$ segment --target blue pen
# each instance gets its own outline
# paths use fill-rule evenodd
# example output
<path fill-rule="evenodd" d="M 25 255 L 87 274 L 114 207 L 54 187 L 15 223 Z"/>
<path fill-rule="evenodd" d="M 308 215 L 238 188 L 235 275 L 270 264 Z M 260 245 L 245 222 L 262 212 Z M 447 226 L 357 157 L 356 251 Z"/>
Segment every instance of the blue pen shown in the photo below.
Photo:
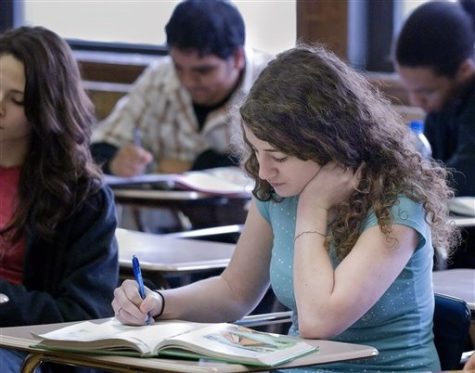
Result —
<path fill-rule="evenodd" d="M 132 264 L 134 277 L 138 285 L 139 294 L 143 300 L 145 297 L 145 290 L 140 266 L 138 258 L 134 255 L 133 254 L 132 260 Z M 147 324 L 152 324 L 153 320 L 150 315 L 149 315 L 146 321 Z"/>

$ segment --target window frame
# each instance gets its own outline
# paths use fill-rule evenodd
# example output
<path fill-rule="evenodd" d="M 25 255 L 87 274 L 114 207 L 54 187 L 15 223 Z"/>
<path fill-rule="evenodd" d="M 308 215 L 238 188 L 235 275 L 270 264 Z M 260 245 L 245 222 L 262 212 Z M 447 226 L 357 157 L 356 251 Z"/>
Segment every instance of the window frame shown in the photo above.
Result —
<path fill-rule="evenodd" d="M 16 2 L 13 1 L 15 0 L 3 0 L 1 5 L 0 20 L 0 32 L 3 32 L 8 29 L 14 26 L 15 22 L 15 15 L 18 15 L 18 10 L 14 9 L 17 8 Z"/>
<path fill-rule="evenodd" d="M 396 5 L 394 0 L 359 0 L 357 4 L 350 1 L 348 11 L 348 21 L 349 25 L 348 30 L 348 59 L 351 64 L 358 69 L 373 72 L 394 72 L 391 56 L 391 52 L 394 35 L 394 17 L 396 13 Z"/>

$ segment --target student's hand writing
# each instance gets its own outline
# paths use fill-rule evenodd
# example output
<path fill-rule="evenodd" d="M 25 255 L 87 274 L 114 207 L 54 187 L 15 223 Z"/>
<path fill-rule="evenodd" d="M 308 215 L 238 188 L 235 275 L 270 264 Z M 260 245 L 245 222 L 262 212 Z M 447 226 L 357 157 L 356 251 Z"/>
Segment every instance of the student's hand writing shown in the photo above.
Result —
<path fill-rule="evenodd" d="M 161 297 L 156 293 L 145 286 L 145 299 L 142 299 L 139 294 L 137 282 L 133 280 L 125 280 L 120 286 L 114 290 L 114 297 L 112 304 L 115 316 L 121 323 L 128 325 L 145 325 L 149 315 L 153 317 L 160 312 L 162 305 Z"/>
<path fill-rule="evenodd" d="M 110 167 L 111 172 L 115 175 L 125 177 L 129 177 L 143 174 L 147 165 L 153 160 L 153 156 L 151 153 L 140 147 L 132 144 L 128 144 L 119 149 L 119 150 L 111 162 Z"/>
<path fill-rule="evenodd" d="M 325 209 L 327 210 L 347 199 L 357 187 L 360 181 L 362 165 L 355 171 L 349 168 L 344 167 L 334 162 L 330 162 L 321 167 L 314 177 L 310 180 L 303 190 L 299 198 L 300 200 Z"/>

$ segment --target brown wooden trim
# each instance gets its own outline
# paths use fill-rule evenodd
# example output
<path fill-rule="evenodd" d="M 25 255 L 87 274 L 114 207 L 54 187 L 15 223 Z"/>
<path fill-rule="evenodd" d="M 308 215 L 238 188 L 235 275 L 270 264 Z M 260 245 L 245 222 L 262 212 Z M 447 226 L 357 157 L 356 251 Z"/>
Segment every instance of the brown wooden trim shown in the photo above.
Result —
<path fill-rule="evenodd" d="M 83 79 L 89 81 L 109 82 L 130 84 L 134 82 L 147 66 L 153 61 L 161 57 L 161 56 L 142 55 L 125 53 L 75 51 L 73 53 L 79 65 Z"/>
<path fill-rule="evenodd" d="M 297 39 L 302 42 L 311 43 L 317 42 L 321 43 L 345 60 L 347 60 L 348 34 L 348 0 L 297 0 Z"/>

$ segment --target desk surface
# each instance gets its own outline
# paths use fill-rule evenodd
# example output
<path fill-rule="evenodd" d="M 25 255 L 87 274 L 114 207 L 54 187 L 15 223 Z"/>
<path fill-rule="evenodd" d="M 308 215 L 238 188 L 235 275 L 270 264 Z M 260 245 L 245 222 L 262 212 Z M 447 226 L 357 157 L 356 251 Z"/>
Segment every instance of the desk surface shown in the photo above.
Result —
<path fill-rule="evenodd" d="M 252 197 L 250 193 L 224 195 L 212 194 L 198 191 L 174 190 L 152 190 L 133 188 L 122 189 L 114 188 L 113 191 L 115 197 L 118 203 L 140 205 L 163 207 L 179 207 L 183 205 L 187 205 L 199 203 L 208 204 L 225 204 L 232 200 L 248 200 Z"/>
<path fill-rule="evenodd" d="M 475 226 L 475 217 L 457 216 L 455 216 L 455 215 L 451 217 L 451 219 L 455 224 L 456 226 L 461 227 L 471 227 Z"/>
<path fill-rule="evenodd" d="M 45 351 L 29 347 L 39 341 L 32 337 L 31 332 L 42 333 L 66 326 L 71 323 L 62 324 L 54 324 L 18 327 L 0 328 L 0 346 L 28 351 L 32 356 L 32 361 L 29 368 L 34 368 L 39 361 L 45 361 L 68 362 L 82 366 L 89 366 L 125 372 L 141 371 L 148 372 L 217 372 L 248 372 L 262 370 L 262 368 L 216 362 L 192 361 L 152 358 L 139 358 L 120 356 L 104 356 Z M 369 346 L 321 340 L 306 340 L 310 344 L 318 346 L 319 350 L 280 366 L 279 369 L 285 367 L 293 367 L 325 363 L 373 356 L 377 354 L 377 350 Z M 31 372 L 34 370 L 26 370 L 23 372 Z"/>
<path fill-rule="evenodd" d="M 460 298 L 466 301 L 472 311 L 475 311 L 475 269 L 448 269 L 450 270 L 433 271 L 433 283 L 435 292 L 455 297 Z"/>
<path fill-rule="evenodd" d="M 121 267 L 126 268 L 130 268 L 132 255 L 136 255 L 139 259 L 141 264 L 142 270 L 146 271 L 165 272 L 180 272 L 219 269 L 225 268 L 229 262 L 235 248 L 234 244 L 200 240 L 176 238 L 118 228 L 115 232 L 119 247 L 119 262 Z"/>
<path fill-rule="evenodd" d="M 203 199 L 219 198 L 204 192 L 192 191 L 166 190 L 149 190 L 136 188 L 124 189 L 115 188 L 113 190 L 115 197 L 121 200 L 149 200 L 153 201 L 158 200 L 185 201 L 189 201 Z"/>

